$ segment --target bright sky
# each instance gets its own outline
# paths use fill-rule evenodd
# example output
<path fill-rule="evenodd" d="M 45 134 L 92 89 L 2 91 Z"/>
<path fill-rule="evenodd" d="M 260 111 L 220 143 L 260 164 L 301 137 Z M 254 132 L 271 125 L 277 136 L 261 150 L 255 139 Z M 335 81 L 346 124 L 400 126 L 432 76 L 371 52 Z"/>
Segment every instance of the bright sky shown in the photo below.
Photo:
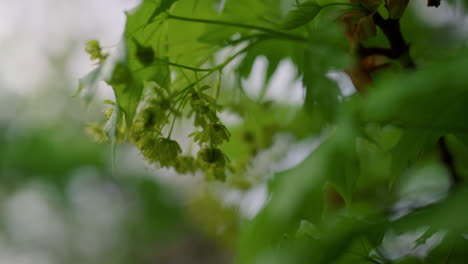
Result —
<path fill-rule="evenodd" d="M 0 1 L 0 89 L 10 89 L 22 95 L 35 88 L 39 82 L 47 78 L 50 62 L 49 54 L 60 54 L 71 48 L 74 63 L 69 66 L 70 76 L 81 76 L 93 67 L 84 51 L 84 43 L 89 39 L 98 39 L 105 45 L 112 45 L 117 43 L 123 28 L 125 19 L 124 11 L 136 5 L 139 0 L 70 0 L 66 1 L 58 0 L 18 0 L 14 1 Z"/>

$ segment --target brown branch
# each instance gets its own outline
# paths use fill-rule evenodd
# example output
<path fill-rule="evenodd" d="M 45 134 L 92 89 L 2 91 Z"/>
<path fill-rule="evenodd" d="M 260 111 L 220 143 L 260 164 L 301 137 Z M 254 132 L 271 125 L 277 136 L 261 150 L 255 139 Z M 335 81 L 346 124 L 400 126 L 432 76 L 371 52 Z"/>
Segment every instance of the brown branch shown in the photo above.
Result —
<path fill-rule="evenodd" d="M 440 150 L 441 158 L 442 162 L 446 165 L 449 171 L 452 182 L 452 186 L 455 186 L 461 182 L 461 178 L 458 174 L 456 170 L 454 161 L 453 156 L 448 147 L 446 143 L 446 139 L 445 137 L 441 137 L 440 139 L 439 137 L 438 145 Z"/>
<path fill-rule="evenodd" d="M 400 24 L 398 19 L 384 19 L 377 11 L 373 17 L 375 23 L 382 31 L 390 43 L 390 48 L 370 47 L 365 47 L 359 44 L 358 50 L 358 54 L 361 58 L 372 55 L 382 55 L 394 59 L 399 59 L 403 67 L 407 69 L 414 69 L 416 66 L 409 53 L 409 46 L 404 39 L 400 29 Z M 444 136 L 439 139 L 438 144 L 441 156 L 441 160 L 445 164 L 449 171 L 453 187 L 461 183 L 461 179 L 456 170 L 453 156 L 446 143 L 446 139 Z"/>
<path fill-rule="evenodd" d="M 440 4 L 441 0 L 427 0 L 427 6 L 430 7 L 436 7 L 436 8 L 440 6 Z"/>
<path fill-rule="evenodd" d="M 366 52 L 377 52 L 373 54 L 379 54 L 384 55 L 390 58 L 399 58 L 403 66 L 407 69 L 415 69 L 415 64 L 409 54 L 409 45 L 405 41 L 402 35 L 400 28 L 400 24 L 398 19 L 384 19 L 377 11 L 373 17 L 375 23 L 382 31 L 390 43 L 390 49 L 374 48 L 364 48 L 369 50 Z"/>
<path fill-rule="evenodd" d="M 395 53 L 394 50 L 388 48 L 374 47 L 365 47 L 361 44 L 360 44 L 357 51 L 359 56 L 359 57 L 364 58 L 368 56 L 375 55 L 381 55 L 389 58 L 396 59 L 399 57 L 399 54 Z"/>

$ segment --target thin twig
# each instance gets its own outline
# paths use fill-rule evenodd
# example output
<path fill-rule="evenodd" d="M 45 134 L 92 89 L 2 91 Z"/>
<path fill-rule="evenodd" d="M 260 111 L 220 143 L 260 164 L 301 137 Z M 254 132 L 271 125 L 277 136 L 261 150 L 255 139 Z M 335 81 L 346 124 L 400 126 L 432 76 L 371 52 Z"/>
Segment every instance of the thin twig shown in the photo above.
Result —
<path fill-rule="evenodd" d="M 184 17 L 168 14 L 166 18 L 171 19 L 199 23 L 211 24 L 227 26 L 236 27 L 240 28 L 256 30 L 273 35 L 275 35 L 283 38 L 288 39 L 294 40 L 302 42 L 308 42 L 307 38 L 302 36 L 288 33 L 276 30 L 269 28 L 259 26 L 240 23 L 235 22 L 225 21 L 214 20 L 194 18 Z"/>

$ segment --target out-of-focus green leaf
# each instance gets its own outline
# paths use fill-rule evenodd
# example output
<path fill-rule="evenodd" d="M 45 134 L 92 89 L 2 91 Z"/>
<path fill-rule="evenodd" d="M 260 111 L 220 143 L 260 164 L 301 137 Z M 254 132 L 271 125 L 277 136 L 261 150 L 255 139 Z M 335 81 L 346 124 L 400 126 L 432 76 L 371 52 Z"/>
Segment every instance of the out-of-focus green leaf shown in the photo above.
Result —
<path fill-rule="evenodd" d="M 447 133 L 462 133 L 468 131 L 467 123 L 461 121 L 468 113 L 467 103 L 468 93 L 468 79 L 460 77 L 464 68 L 468 66 L 468 61 L 464 58 L 454 58 L 450 60 L 446 60 L 433 65 L 427 65 L 410 74 L 404 73 L 381 80 L 364 102 L 362 110 L 363 120 L 383 124 L 392 124 L 403 129 L 403 133 L 399 141 L 390 151 L 392 157 L 391 176 L 394 180 L 409 165 L 435 146 L 437 139 Z"/>
<path fill-rule="evenodd" d="M 468 65 L 468 61 L 463 55 L 455 58 L 449 58 L 430 65 L 425 65 L 413 72 L 394 75 L 380 80 L 376 86 L 370 93 L 363 105 L 362 116 L 365 121 L 396 125 L 407 129 L 448 132 L 468 132 L 468 122 L 461 122 L 468 113 L 467 103 L 468 93 L 468 79 L 462 77 L 465 69 Z"/>
<path fill-rule="evenodd" d="M 350 201 L 353 187 L 358 174 L 355 169 L 346 171 L 352 167 L 349 162 L 353 163 L 355 133 L 351 119 L 345 118 L 325 142 L 298 166 L 275 176 L 275 184 L 272 192 L 272 196 L 264 210 L 246 227 L 239 244 L 239 263 L 255 263 L 255 259 L 267 251 L 269 247 L 277 243 L 283 234 L 290 232 L 304 218 L 313 219 L 313 223 L 319 221 L 322 213 L 324 203 L 322 190 L 325 183 L 330 182 L 339 190 L 346 200 Z"/>
<path fill-rule="evenodd" d="M 285 20 L 280 27 L 280 28 L 288 30 L 294 29 L 301 26 L 306 24 L 311 21 L 317 16 L 321 9 L 321 6 L 314 1 L 309 1 L 298 4 L 294 10 L 290 11 L 290 13 L 286 16 Z"/>
<path fill-rule="evenodd" d="M 167 31 L 167 26 L 164 22 L 163 12 L 169 9 L 175 1 L 169 1 L 165 0 L 160 2 L 149 1 L 145 1 L 136 9 L 127 13 L 127 22 L 125 28 L 125 37 L 121 45 L 126 48 L 127 62 L 120 66 L 121 71 L 113 73 L 121 76 L 126 79 L 122 86 L 119 82 L 113 87 L 118 99 L 118 104 L 125 111 L 128 127 L 130 127 L 144 87 L 144 82 L 149 81 L 153 81 L 163 88 L 169 89 L 170 79 L 170 72 L 166 57 L 168 50 L 168 43 L 162 37 Z"/>
<path fill-rule="evenodd" d="M 304 107 L 311 113 L 318 112 L 323 116 L 325 120 L 330 121 L 335 118 L 339 107 L 341 94 L 336 83 L 328 78 L 326 75 L 328 71 L 345 67 L 349 62 L 349 58 L 346 54 L 347 45 L 343 38 L 341 30 L 332 25 L 325 29 L 326 25 L 320 25 L 315 28 L 311 43 L 304 53 L 304 63 L 300 68 L 303 72 L 303 83 L 305 87 L 306 94 Z"/>
<path fill-rule="evenodd" d="M 339 90 L 336 83 L 325 76 L 326 73 L 321 71 L 308 70 L 304 75 L 303 81 L 306 89 L 305 106 L 309 113 L 318 112 L 328 121 L 332 120 L 336 117 L 336 113 L 339 102 Z M 305 56 L 310 60 L 313 59 L 309 56 Z M 311 67 L 306 67 L 306 69 L 311 69 L 312 65 Z"/>
<path fill-rule="evenodd" d="M 468 138 L 466 134 L 459 134 L 455 135 L 450 135 L 445 137 L 447 141 L 448 149 L 452 154 L 454 158 L 454 162 L 455 168 L 460 177 L 467 181 L 468 177 Z"/>
<path fill-rule="evenodd" d="M 303 56 L 306 46 L 304 43 L 297 43 L 286 40 L 266 39 L 257 44 L 247 51 L 246 55 L 239 66 L 238 71 L 241 77 L 248 78 L 251 72 L 254 62 L 260 56 L 264 56 L 268 61 L 268 65 L 266 71 L 266 81 L 269 81 L 271 77 L 275 72 L 282 60 L 290 59 L 293 64 L 298 65 L 303 64 Z"/>
<path fill-rule="evenodd" d="M 391 156 L 391 171 L 390 187 L 393 182 L 403 171 L 405 169 L 411 166 L 416 160 L 424 155 L 426 150 L 431 151 L 436 144 L 438 139 L 442 134 L 436 131 L 414 130 L 405 130 L 400 138 L 399 142 L 390 150 Z"/>
<path fill-rule="evenodd" d="M 178 0 L 160 0 L 158 1 L 145 1 L 157 6 L 157 7 L 153 12 L 147 22 L 147 24 L 154 22 L 154 20 L 164 12 L 171 8 L 171 6 Z"/>
<path fill-rule="evenodd" d="M 419 227 L 428 226 L 436 230 L 453 232 L 458 233 L 468 231 L 468 212 L 464 209 L 468 201 L 468 189 L 464 187 L 452 192 L 449 197 L 448 197 L 440 203 L 434 204 L 418 210 L 396 221 L 393 225 L 397 230 L 402 231 L 413 230 Z"/>

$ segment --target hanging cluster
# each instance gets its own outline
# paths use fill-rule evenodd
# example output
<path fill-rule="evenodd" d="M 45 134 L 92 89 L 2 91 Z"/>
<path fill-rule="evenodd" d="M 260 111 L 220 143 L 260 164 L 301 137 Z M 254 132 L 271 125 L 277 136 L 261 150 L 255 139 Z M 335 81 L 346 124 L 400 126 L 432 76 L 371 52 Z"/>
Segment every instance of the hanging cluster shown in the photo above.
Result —
<path fill-rule="evenodd" d="M 178 172 L 182 174 L 189 173 L 193 173 L 199 169 L 205 172 L 208 177 L 223 180 L 225 179 L 225 173 L 228 160 L 227 156 L 217 147 L 227 141 L 229 142 L 230 134 L 226 127 L 221 123 L 217 115 L 220 108 L 216 103 L 215 99 L 202 92 L 210 87 L 204 86 L 198 90 L 192 87 L 182 97 L 178 98 L 174 95 L 170 95 L 166 90 L 154 85 L 155 95 L 147 100 L 146 104 L 142 107 L 136 116 L 131 133 L 131 140 L 133 141 L 147 161 L 161 166 L 174 168 Z M 201 130 L 189 134 L 193 139 L 201 148 L 196 157 L 189 155 L 182 155 L 182 150 L 178 142 L 170 138 L 175 120 L 182 116 L 181 112 L 187 101 L 189 104 L 189 108 L 188 117 L 193 117 L 194 121 L 194 126 Z M 171 130 L 163 131 L 166 126 Z M 168 132 L 168 136 L 163 135 Z"/>
<path fill-rule="evenodd" d="M 162 130 L 168 122 L 171 116 L 176 117 L 180 117 L 180 112 L 175 108 L 175 104 L 166 90 L 158 87 L 157 85 L 150 85 L 150 89 L 156 93 L 151 98 L 146 101 L 145 105 L 141 108 L 136 117 L 133 124 L 131 134 L 131 139 L 148 162 L 160 165 L 162 167 L 172 167 L 181 173 L 195 172 L 195 166 L 191 166 L 189 157 L 181 156 L 182 150 L 178 142 L 170 138 L 170 135 L 165 137 Z"/>
<path fill-rule="evenodd" d="M 160 167 L 173 168 L 181 174 L 192 173 L 202 169 L 209 178 L 224 180 L 227 166 L 229 160 L 219 147 L 224 143 L 229 141 L 230 134 L 226 127 L 222 124 L 217 114 L 221 109 L 214 98 L 204 93 L 212 87 L 206 85 L 201 87 L 197 84 L 191 85 L 181 92 L 172 92 L 166 87 L 161 87 L 156 81 L 147 81 L 144 86 L 147 93 L 140 105 L 131 123 L 131 130 L 125 121 L 126 117 L 124 111 L 120 111 L 116 129 L 116 143 L 125 141 L 127 134 L 131 142 L 136 146 L 147 161 Z M 175 121 L 182 118 L 182 111 L 187 111 L 187 118 L 193 118 L 193 125 L 199 130 L 190 134 L 193 138 L 193 142 L 198 144 L 201 148 L 195 157 L 188 154 L 184 154 L 180 144 L 175 140 L 171 136 Z M 114 113 L 115 102 L 106 101 L 112 106 L 104 112 L 107 125 L 95 123 L 89 124 L 87 128 L 87 134 L 96 141 L 102 143 L 113 143 L 109 131 L 105 129 L 111 121 Z M 117 64 L 110 79 L 106 82 L 114 87 L 120 85 L 129 85 L 132 80 L 132 73 L 125 64 Z M 135 56 L 142 65 L 151 65 L 156 59 L 152 47 L 146 47 L 134 41 L 137 47 Z M 102 54 L 98 41 L 89 41 L 85 50 L 90 54 L 92 59 L 98 59 L 101 64 L 107 55 Z"/>
<path fill-rule="evenodd" d="M 191 110 L 190 115 L 194 115 L 194 126 L 202 129 L 190 134 L 194 141 L 200 145 L 201 149 L 197 155 L 197 159 L 201 167 L 208 177 L 213 177 L 224 181 L 225 175 L 226 164 L 229 160 L 225 154 L 217 146 L 229 141 L 231 135 L 225 126 L 220 121 L 216 113 L 219 108 L 221 107 L 216 104 L 216 100 L 212 97 L 202 92 L 210 87 L 206 86 L 201 88 L 202 91 L 196 91 L 195 89 L 189 94 Z"/>

